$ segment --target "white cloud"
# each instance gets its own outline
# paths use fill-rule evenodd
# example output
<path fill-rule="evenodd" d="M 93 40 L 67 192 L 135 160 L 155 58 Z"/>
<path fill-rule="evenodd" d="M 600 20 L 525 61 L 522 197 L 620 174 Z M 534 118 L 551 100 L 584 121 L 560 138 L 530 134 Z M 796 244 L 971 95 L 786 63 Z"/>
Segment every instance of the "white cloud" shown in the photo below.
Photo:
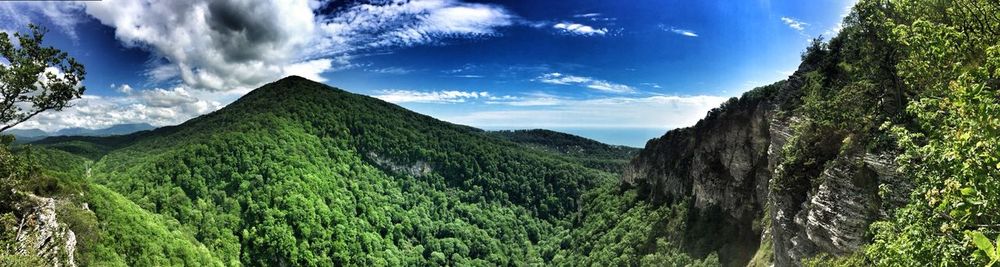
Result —
<path fill-rule="evenodd" d="M 689 127 L 705 116 L 710 109 L 717 107 L 727 99 L 721 96 L 701 96 L 665 96 L 600 98 L 592 99 L 568 99 L 551 96 L 543 96 L 513 99 L 508 101 L 490 101 L 491 104 L 515 106 L 520 108 L 513 110 L 490 110 L 440 117 L 444 120 L 456 123 L 484 127 L 536 128 L 609 127 L 662 128 Z"/>
<path fill-rule="evenodd" d="M 657 83 L 641 83 L 640 85 L 646 86 L 659 89 L 659 88 L 663 88 Z"/>
<path fill-rule="evenodd" d="M 112 84 L 111 87 L 116 91 L 120 93 L 125 94 L 127 95 L 132 93 L 133 89 L 129 84 L 124 84 L 118 85 Z"/>
<path fill-rule="evenodd" d="M 43 17 L 74 41 L 78 39 L 75 29 L 76 25 L 80 23 L 80 19 L 79 14 L 82 10 L 82 6 L 58 1 L 0 1 L 0 27 L 6 31 L 11 31 L 25 27 L 28 23 L 32 22 L 31 16 L 36 16 Z"/>
<path fill-rule="evenodd" d="M 498 28 L 514 25 L 518 18 L 500 5 L 468 3 L 457 0 L 388 0 L 346 4 L 330 15 L 315 11 L 331 4 L 312 0 L 265 1 L 249 0 L 198 0 L 155 3 L 144 0 L 118 0 L 114 1 L 0 4 L 0 29 L 17 29 L 40 14 L 54 24 L 72 31 L 81 15 L 86 14 L 115 29 L 115 37 L 126 46 L 139 48 L 152 52 L 154 64 L 144 71 L 145 77 L 157 84 L 179 84 L 178 88 L 137 90 L 123 84 L 113 88 L 126 95 L 118 97 L 87 97 L 73 102 L 74 106 L 59 112 L 44 113 L 21 125 L 52 130 L 67 127 L 97 127 L 120 123 L 147 122 L 157 125 L 173 124 L 216 109 L 261 85 L 287 75 L 297 75 L 323 82 L 322 73 L 361 66 L 350 61 L 357 55 L 381 51 L 388 48 L 441 44 L 455 38 L 479 38 L 499 35 Z M 469 97 L 442 93 L 444 97 L 458 99 Z M 478 92 L 478 97 L 484 97 L 485 92 Z"/>
<path fill-rule="evenodd" d="M 475 99 L 489 99 L 493 98 L 488 92 L 464 91 L 450 90 L 452 91 L 426 91 L 398 90 L 385 90 L 373 96 L 387 102 L 396 103 L 460 103 Z"/>
<path fill-rule="evenodd" d="M 44 112 L 16 127 L 22 129 L 29 129 L 33 128 L 48 131 L 54 131 L 65 128 L 78 127 L 94 129 L 127 123 L 149 123 L 156 126 L 175 125 L 192 118 L 218 109 L 237 98 L 241 94 L 234 92 L 216 92 L 196 91 L 181 86 L 169 89 L 156 88 L 143 90 L 135 90 L 133 94 L 115 97 L 107 97 L 88 95 L 70 102 L 70 106 L 60 111 Z"/>
<path fill-rule="evenodd" d="M 318 50 L 312 52 L 323 54 L 347 52 L 359 49 L 399 46 L 409 46 L 440 43 L 442 39 L 455 38 L 472 38 L 498 35 L 496 28 L 513 25 L 516 17 L 505 9 L 497 5 L 466 3 L 455 0 L 425 0 L 421 1 L 391 0 L 378 3 L 368 3 L 351 6 L 333 15 L 319 18 L 318 26 L 324 38 L 317 45 Z"/>
<path fill-rule="evenodd" d="M 597 35 L 602 36 L 608 33 L 607 28 L 602 28 L 598 29 L 590 26 L 576 23 L 565 22 L 561 23 L 553 24 L 553 28 L 559 30 L 564 33 L 569 34 L 583 36 L 593 36 Z"/>
<path fill-rule="evenodd" d="M 263 1 L 226 0 L 218 1 L 194 1 L 155 3 L 139 0 L 86 2 L 86 12 L 102 23 L 115 28 L 115 37 L 128 46 L 144 48 L 168 61 L 171 66 L 157 66 L 150 74 L 156 79 L 180 78 L 185 84 L 193 88 L 219 91 L 250 88 L 275 79 L 286 73 L 284 68 L 302 61 L 299 52 L 308 48 L 315 29 L 313 12 L 307 0 L 295 0 L 278 3 Z"/>
<path fill-rule="evenodd" d="M 667 28 L 667 27 L 661 25 L 661 28 L 666 31 L 672 32 L 672 33 L 684 36 L 691 37 L 698 37 L 699 35 L 695 32 L 690 30 L 672 27 Z"/>
<path fill-rule="evenodd" d="M 809 24 L 790 17 L 781 17 L 782 22 L 784 23 L 791 28 L 801 32 L 805 29 L 805 27 L 809 25 Z"/>
<path fill-rule="evenodd" d="M 564 104 L 568 99 L 558 96 L 540 92 L 536 92 L 534 93 L 529 93 L 523 96 L 505 96 L 501 98 L 497 98 L 486 102 L 485 103 L 493 105 L 502 105 L 523 107 L 538 106 L 552 106 Z"/>
<path fill-rule="evenodd" d="M 569 75 L 556 72 L 551 73 L 547 73 L 535 79 L 543 83 L 562 85 L 580 85 L 591 89 L 613 93 L 634 93 L 635 89 L 628 85 L 613 83 L 608 81 L 596 79 L 588 77 Z"/>
<path fill-rule="evenodd" d="M 146 90 L 139 93 L 139 100 L 146 105 L 154 107 L 162 107 L 167 108 L 197 102 L 198 100 L 191 95 L 187 90 L 182 87 L 178 87 L 170 90 L 157 88 L 150 90 Z"/>
<path fill-rule="evenodd" d="M 406 74 L 413 72 L 413 70 L 405 68 L 397 67 L 386 67 L 384 68 L 380 68 L 366 69 L 365 71 L 374 73 L 385 74 L 393 74 L 397 75 Z"/>
<path fill-rule="evenodd" d="M 601 16 L 601 13 L 586 13 L 582 14 L 577 14 L 572 17 L 581 18 L 585 18 L 596 17 Z"/>
<path fill-rule="evenodd" d="M 284 67 L 284 76 L 297 75 L 312 80 L 320 82 L 324 82 L 327 80 L 320 75 L 320 74 L 325 71 L 333 68 L 333 60 L 326 58 L 328 59 L 319 59 L 295 63 Z"/>
<path fill-rule="evenodd" d="M 24 24 L 30 20 L 28 14 L 41 14 L 55 25 L 72 30 L 84 13 L 97 19 L 100 23 L 115 28 L 115 37 L 127 46 L 145 49 L 162 61 L 146 71 L 146 76 L 156 83 L 178 79 L 194 90 L 226 91 L 230 90 L 245 91 L 290 73 L 317 79 L 321 73 L 357 66 L 350 63 L 351 56 L 375 49 L 442 43 L 452 38 L 474 38 L 498 35 L 497 28 L 513 25 L 517 18 L 501 6 L 488 4 L 467 3 L 457 0 L 390 0 L 349 3 L 330 15 L 316 11 L 327 5 L 345 5 L 311 0 L 266 1 L 250 0 L 197 0 L 162 3 L 143 0 L 117 0 L 112 1 L 41 3 L 0 3 L 0 16 L 4 24 Z"/>

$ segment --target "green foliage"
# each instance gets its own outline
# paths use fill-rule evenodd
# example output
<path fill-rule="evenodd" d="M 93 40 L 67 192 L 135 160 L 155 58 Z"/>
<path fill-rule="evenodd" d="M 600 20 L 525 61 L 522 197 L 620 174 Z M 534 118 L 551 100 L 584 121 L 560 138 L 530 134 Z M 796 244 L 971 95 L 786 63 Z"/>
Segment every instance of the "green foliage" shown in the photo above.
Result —
<path fill-rule="evenodd" d="M 889 21 L 893 35 L 905 52 L 898 66 L 900 76 L 905 84 L 917 93 L 917 100 L 910 103 L 905 110 L 915 119 L 912 124 L 890 126 L 903 152 L 899 159 L 901 172 L 909 174 L 916 185 L 910 203 L 888 220 L 873 225 L 874 241 L 867 251 L 877 264 L 893 266 L 935 263 L 942 265 L 986 265 L 990 260 L 989 253 L 977 252 L 977 245 L 986 243 L 976 235 L 969 235 L 965 232 L 997 234 L 1000 230 L 996 224 L 1000 219 L 1000 152 L 1000 121 L 996 117 L 1000 108 L 1000 47 L 996 33 L 1000 30 L 1000 20 L 995 15 L 1000 7 L 995 1 L 966 1 L 940 2 L 898 1 L 893 12 L 899 14 L 899 19 Z"/>
<path fill-rule="evenodd" d="M 688 199 L 649 203 L 642 190 L 619 187 L 613 174 L 634 152 L 548 131 L 486 132 L 443 122 L 383 102 L 290 77 L 256 90 L 228 107 L 178 126 L 110 138 L 50 138 L 13 153 L 0 149 L 0 222 L 8 226 L 14 218 L 9 204 L 18 201 L 9 188 L 65 197 L 74 205 L 60 205 L 60 215 L 82 239 L 78 259 L 89 265 L 253 265 L 498 266 L 548 265 L 571 266 L 712 266 L 732 263 L 713 250 L 729 239 L 707 240 L 688 237 L 722 235 L 715 212 L 693 210 Z M 768 193 L 787 197 L 794 205 L 779 212 L 791 215 L 822 182 L 824 170 L 866 155 L 898 155 L 899 173 L 913 184 L 911 201 L 897 210 L 883 194 L 879 221 L 871 225 L 871 243 L 851 255 L 818 255 L 802 262 L 808 266 L 943 266 L 994 265 L 1000 257 L 999 244 L 987 237 L 1000 234 L 1000 108 L 1000 6 L 995 1 L 975 0 L 936 1 L 867 0 L 858 3 L 844 22 L 843 30 L 827 42 L 817 38 L 802 55 L 803 64 L 789 80 L 755 89 L 710 111 L 700 125 L 733 113 L 773 104 L 792 127 Z M 763 241 L 751 264 L 770 264 L 775 243 Z M 3 255 L 2 264 L 31 264 L 33 259 Z M 770 221 L 754 222 L 754 231 L 768 228 Z M 908 189 L 882 186 L 883 191 Z M 92 212 L 78 206 L 86 201 Z"/>
<path fill-rule="evenodd" d="M 718 257 L 713 254 L 701 260 L 692 257 L 680 248 L 683 235 L 687 230 L 688 202 L 682 201 L 673 205 L 653 205 L 639 198 L 635 189 L 621 191 L 616 185 L 607 185 L 587 193 L 583 198 L 584 204 L 583 209 L 572 218 L 573 227 L 571 231 L 565 231 L 560 241 L 560 249 L 556 254 L 552 263 L 561 266 L 720 266 Z"/>
<path fill-rule="evenodd" d="M 31 118 L 36 115 L 47 110 L 61 110 L 71 100 L 80 97 L 86 88 L 80 85 L 86 73 L 84 67 L 66 53 L 55 48 L 42 46 L 45 30 L 33 24 L 28 26 L 31 34 L 14 33 L 13 37 L 17 39 L 16 44 L 11 41 L 10 35 L 6 32 L 0 32 L 0 56 L 5 64 L 0 64 L 0 113 L 0 132 L 8 129 Z"/>
<path fill-rule="evenodd" d="M 636 155 L 639 149 L 625 146 L 617 146 L 605 144 L 586 138 L 564 133 L 539 129 L 532 130 L 519 130 L 491 131 L 486 134 L 524 145 L 530 148 L 538 149 L 559 154 L 572 161 L 576 161 L 588 167 L 615 173 L 622 171 L 624 166 L 632 157 Z"/>
<path fill-rule="evenodd" d="M 101 228 L 97 236 L 101 245 L 87 250 L 94 262 L 123 262 L 129 265 L 170 264 L 197 259 L 229 265 L 474 265 L 539 265 L 551 261 L 559 249 L 552 240 L 570 224 L 565 218 L 576 212 L 582 194 L 595 186 L 612 182 L 614 178 L 606 172 L 581 166 L 576 159 L 499 140 L 474 129 L 444 123 L 371 98 L 351 94 L 298 78 L 289 78 L 259 89 L 221 111 L 192 120 L 181 126 L 127 136 L 103 138 L 49 138 L 35 146 L 78 153 L 97 161 L 91 166 L 92 180 L 123 194 L 129 200 L 117 199 L 112 191 L 93 185 L 89 199 Z M 158 227 L 128 231 L 119 222 L 128 220 L 149 221 Z M 141 236 L 164 236 L 162 229 L 177 236 L 172 243 L 154 243 Z M 157 251 L 175 251 L 166 254 L 193 256 L 162 258 L 154 257 Z M 143 256 L 125 256 L 122 251 L 149 251 Z M 153 213 L 130 219 L 126 214 L 142 214 L 146 211 Z M 87 216 L 78 216 L 81 225 L 87 225 Z M 201 253 L 201 243 L 209 253 Z M 58 157 L 55 152 L 43 157 Z"/>
<path fill-rule="evenodd" d="M 207 248 L 181 229 L 177 223 L 160 215 L 151 214 L 123 197 L 99 185 L 91 185 L 85 200 L 93 210 L 96 220 L 89 222 L 98 221 L 99 233 L 86 235 L 80 240 L 81 248 L 78 261 L 83 265 L 106 266 L 223 266 L 222 262 L 211 254 Z M 73 227 L 75 231 L 81 227 Z"/>
<path fill-rule="evenodd" d="M 825 253 L 803 260 L 802 265 L 808 267 L 846 266 L 868 266 L 871 264 L 867 263 L 863 250 L 844 256 L 833 256 Z"/>
<path fill-rule="evenodd" d="M 986 255 L 986 260 L 990 261 L 986 266 L 988 267 L 993 265 L 1000 261 L 1000 236 L 999 234 L 995 246 L 993 241 L 991 241 L 982 233 L 978 231 L 965 231 L 966 235 L 970 237 L 975 245 L 980 250 L 975 253 L 981 253 Z"/>

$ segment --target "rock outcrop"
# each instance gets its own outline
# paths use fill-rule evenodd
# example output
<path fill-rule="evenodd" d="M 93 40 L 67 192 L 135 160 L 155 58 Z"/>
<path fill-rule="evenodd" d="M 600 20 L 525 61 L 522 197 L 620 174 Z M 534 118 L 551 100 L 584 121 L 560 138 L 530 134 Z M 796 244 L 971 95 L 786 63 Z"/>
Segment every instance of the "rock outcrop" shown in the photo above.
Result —
<path fill-rule="evenodd" d="M 735 266 L 745 265 L 763 241 L 769 241 L 774 256 L 772 260 L 776 266 L 796 266 L 804 259 L 823 253 L 834 255 L 850 254 L 863 244 L 868 225 L 878 218 L 884 218 L 888 206 L 896 206 L 905 201 L 906 185 L 895 176 L 890 156 L 880 156 L 864 153 L 833 154 L 835 158 L 817 165 L 825 167 L 810 172 L 817 174 L 789 190 L 776 190 L 773 185 L 776 174 L 781 168 L 796 168 L 782 165 L 786 142 L 796 133 L 792 126 L 802 119 L 793 114 L 804 83 L 803 74 L 810 70 L 804 65 L 788 80 L 750 91 L 740 99 L 728 101 L 694 126 L 670 131 L 663 136 L 649 141 L 644 149 L 627 166 L 622 178 L 623 186 L 637 188 L 650 202 L 659 203 L 687 199 L 693 201 L 691 216 L 706 218 L 689 218 L 690 222 L 716 221 L 707 225 L 692 225 L 690 231 L 697 231 L 684 242 L 689 252 L 698 257 L 716 251 L 724 265 Z M 901 189 L 885 201 L 879 194 L 879 184 Z"/>
<path fill-rule="evenodd" d="M 18 204 L 18 209 L 23 212 L 16 230 L 15 238 L 17 246 L 14 250 L 14 254 L 28 255 L 33 254 L 42 259 L 47 266 L 76 266 L 74 256 L 76 248 L 76 237 L 73 231 L 66 225 L 57 220 L 56 206 L 58 200 L 51 198 L 37 196 L 30 194 L 24 194 L 24 201 Z"/>
<path fill-rule="evenodd" d="M 694 211 L 688 221 L 712 222 L 692 225 L 686 242 L 689 252 L 699 257 L 716 250 L 720 258 L 732 265 L 745 264 L 752 256 L 760 241 L 760 228 L 753 225 L 762 218 L 768 193 L 768 184 L 773 167 L 769 155 L 776 139 L 772 139 L 772 129 L 775 107 L 767 98 L 746 98 L 727 102 L 724 107 L 710 112 L 708 116 L 693 127 L 670 131 L 663 137 L 651 140 L 625 170 L 622 181 L 628 186 L 637 187 L 651 202 L 658 203 L 690 198 Z"/>

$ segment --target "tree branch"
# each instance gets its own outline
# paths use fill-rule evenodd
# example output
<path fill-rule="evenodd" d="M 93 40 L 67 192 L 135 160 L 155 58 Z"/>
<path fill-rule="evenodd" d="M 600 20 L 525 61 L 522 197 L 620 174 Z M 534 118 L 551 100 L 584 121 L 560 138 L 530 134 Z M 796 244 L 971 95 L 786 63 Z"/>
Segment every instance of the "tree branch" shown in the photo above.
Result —
<path fill-rule="evenodd" d="M 6 131 L 6 130 L 26 121 L 38 114 L 42 112 L 51 109 L 46 107 L 47 108 L 41 108 L 22 118 L 17 120 L 17 121 L 8 125 L 2 126 L 4 127 L 0 128 L 0 132 Z"/>

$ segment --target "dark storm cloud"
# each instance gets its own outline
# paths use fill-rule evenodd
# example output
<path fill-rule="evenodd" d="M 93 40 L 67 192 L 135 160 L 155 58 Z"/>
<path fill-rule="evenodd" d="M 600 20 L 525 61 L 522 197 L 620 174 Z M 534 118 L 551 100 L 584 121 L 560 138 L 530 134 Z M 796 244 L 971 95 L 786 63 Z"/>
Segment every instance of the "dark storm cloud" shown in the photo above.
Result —
<path fill-rule="evenodd" d="M 280 43 L 282 39 L 286 38 L 284 32 L 273 23 L 269 23 L 272 18 L 267 17 L 281 14 L 272 14 L 267 11 L 272 8 L 269 2 L 259 1 L 219 0 L 221 1 L 211 1 L 208 5 L 208 13 L 206 17 L 209 26 L 212 30 L 212 38 L 215 44 L 221 48 L 227 60 L 234 61 L 244 61 L 256 59 L 263 49 L 272 49 L 275 44 Z"/>

